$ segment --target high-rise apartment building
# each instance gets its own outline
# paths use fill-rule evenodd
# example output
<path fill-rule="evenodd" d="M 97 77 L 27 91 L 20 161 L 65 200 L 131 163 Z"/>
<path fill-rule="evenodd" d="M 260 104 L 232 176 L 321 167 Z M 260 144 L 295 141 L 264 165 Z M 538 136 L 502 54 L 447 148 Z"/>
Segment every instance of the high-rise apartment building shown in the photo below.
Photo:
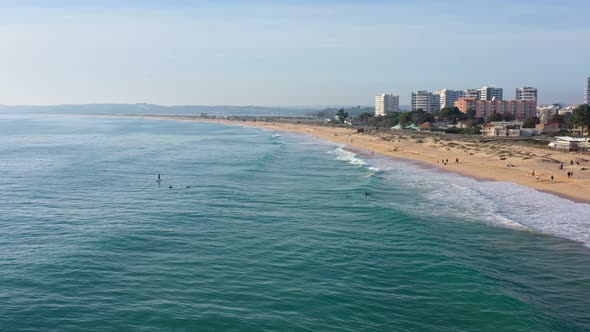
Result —
<path fill-rule="evenodd" d="M 537 100 L 537 89 L 532 87 L 523 87 L 521 88 L 517 88 L 516 91 L 516 100 Z"/>
<path fill-rule="evenodd" d="M 444 89 L 442 90 L 436 91 L 435 94 L 439 96 L 440 105 L 440 109 L 442 109 L 446 107 L 453 107 L 455 102 L 460 98 L 464 96 L 465 92 L 464 91 L 452 90 Z"/>
<path fill-rule="evenodd" d="M 585 102 L 586 104 L 590 104 L 590 77 L 588 77 L 586 81 L 585 88 Z"/>
<path fill-rule="evenodd" d="M 463 96 L 464 98 L 473 99 L 480 99 L 480 91 L 477 89 L 468 89 L 463 91 Z"/>
<path fill-rule="evenodd" d="M 375 116 L 383 116 L 389 113 L 399 112 L 399 97 L 391 94 L 382 94 L 375 97 Z"/>
<path fill-rule="evenodd" d="M 418 91 L 412 92 L 411 99 L 411 110 L 414 111 L 421 109 L 426 112 L 431 112 L 429 113 L 435 112 L 440 110 L 440 97 L 437 95 L 427 91 Z"/>
<path fill-rule="evenodd" d="M 482 100 L 503 100 L 503 89 L 501 88 L 497 88 L 497 87 L 493 85 L 491 86 L 485 86 L 479 89 L 478 88 L 479 94 L 479 99 Z"/>
<path fill-rule="evenodd" d="M 536 115 L 536 101 L 526 100 L 509 100 L 505 101 L 499 100 L 481 100 L 470 98 L 460 98 L 455 104 L 461 112 L 466 113 L 471 110 L 476 111 L 476 117 L 484 118 L 484 119 L 493 114 L 510 114 L 517 119 L 522 120 L 528 117 Z"/>

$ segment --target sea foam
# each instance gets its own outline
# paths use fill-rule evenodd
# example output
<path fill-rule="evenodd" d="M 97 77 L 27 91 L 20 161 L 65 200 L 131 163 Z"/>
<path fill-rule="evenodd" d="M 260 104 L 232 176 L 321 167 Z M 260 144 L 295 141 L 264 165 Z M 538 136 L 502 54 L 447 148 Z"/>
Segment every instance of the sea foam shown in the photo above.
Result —
<path fill-rule="evenodd" d="M 480 181 L 476 179 L 421 166 L 413 162 L 397 160 L 381 156 L 363 157 L 339 147 L 331 152 L 336 155 L 336 159 L 361 167 L 380 170 L 379 178 L 397 187 L 417 195 L 421 199 L 403 200 L 388 202 L 393 208 L 399 209 L 409 214 L 426 217 L 444 215 L 462 220 L 484 222 L 498 226 L 553 235 L 572 240 L 581 242 L 590 247 L 590 204 L 579 203 L 517 184 L 508 182 Z"/>
<path fill-rule="evenodd" d="M 344 161 L 356 166 L 362 167 L 366 167 L 368 169 L 373 172 L 379 172 L 379 168 L 375 167 L 375 166 L 370 164 L 368 161 L 361 158 L 355 153 L 347 150 L 345 150 L 343 146 L 340 146 L 335 149 L 327 152 L 336 156 L 336 160 Z"/>

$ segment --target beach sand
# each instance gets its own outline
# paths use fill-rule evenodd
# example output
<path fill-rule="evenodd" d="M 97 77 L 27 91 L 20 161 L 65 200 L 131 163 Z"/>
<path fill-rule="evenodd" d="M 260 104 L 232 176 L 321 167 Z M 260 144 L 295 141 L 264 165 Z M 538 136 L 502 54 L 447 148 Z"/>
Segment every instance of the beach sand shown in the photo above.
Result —
<path fill-rule="evenodd" d="M 418 137 L 407 132 L 401 133 L 393 131 L 385 133 L 357 133 L 356 129 L 319 126 L 289 123 L 211 119 L 177 116 L 137 116 L 143 118 L 165 120 L 209 122 L 254 127 L 305 134 L 351 147 L 363 149 L 386 156 L 411 160 L 446 171 L 457 173 L 482 180 L 511 182 L 526 186 L 578 202 L 590 203 L 590 155 L 562 152 L 546 149 L 515 144 L 510 142 L 471 142 L 456 140 L 449 140 L 443 135 L 439 137 Z M 574 172 L 573 178 L 569 179 L 566 172 Z M 558 169 L 563 162 L 563 170 Z M 585 166 L 589 170 L 582 170 Z"/>

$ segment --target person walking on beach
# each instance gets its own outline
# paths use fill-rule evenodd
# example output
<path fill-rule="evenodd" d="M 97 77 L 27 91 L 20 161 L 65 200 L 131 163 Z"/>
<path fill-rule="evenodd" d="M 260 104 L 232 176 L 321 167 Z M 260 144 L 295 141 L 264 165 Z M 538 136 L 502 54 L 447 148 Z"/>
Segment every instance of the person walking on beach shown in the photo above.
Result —
<path fill-rule="evenodd" d="M 532 172 L 532 176 L 535 176 L 535 171 L 533 168 Z"/>
<path fill-rule="evenodd" d="M 537 175 L 536 178 L 537 183 L 538 182 L 540 177 Z"/>
<path fill-rule="evenodd" d="M 457 157 L 456 159 L 456 163 L 459 163 L 459 159 Z"/>
<path fill-rule="evenodd" d="M 552 181 L 554 180 L 554 176 L 552 174 L 550 178 L 551 178 L 551 182 Z"/>

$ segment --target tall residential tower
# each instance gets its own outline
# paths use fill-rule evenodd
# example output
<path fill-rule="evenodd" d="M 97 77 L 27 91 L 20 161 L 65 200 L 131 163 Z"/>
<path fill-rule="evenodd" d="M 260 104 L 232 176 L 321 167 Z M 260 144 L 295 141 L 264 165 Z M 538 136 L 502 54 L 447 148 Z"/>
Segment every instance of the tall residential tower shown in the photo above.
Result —
<path fill-rule="evenodd" d="M 395 96 L 391 94 L 383 94 L 375 96 L 375 116 L 383 116 L 389 113 L 399 112 L 399 96 Z"/>
<path fill-rule="evenodd" d="M 585 102 L 586 104 L 590 104 L 590 77 L 588 77 L 586 81 L 585 88 Z"/>
<path fill-rule="evenodd" d="M 537 89 L 532 87 L 524 87 L 520 88 L 516 88 L 516 100 L 528 100 L 532 101 L 533 100 L 537 101 Z"/>
<path fill-rule="evenodd" d="M 498 88 L 494 85 L 490 86 L 485 86 L 479 89 L 479 99 L 482 100 L 499 100 L 497 101 L 503 100 L 503 90 L 502 88 Z"/>
<path fill-rule="evenodd" d="M 442 90 L 436 91 L 435 94 L 439 96 L 440 102 L 440 109 L 442 109 L 446 107 L 453 107 L 455 102 L 459 99 L 459 98 L 464 97 L 465 92 L 463 91 L 462 91 L 444 89 Z"/>
<path fill-rule="evenodd" d="M 437 95 L 427 91 L 415 91 L 417 92 L 412 92 L 411 97 L 411 110 L 414 111 L 421 109 L 426 112 L 431 112 L 429 113 L 435 112 L 440 110 L 440 97 Z"/>

